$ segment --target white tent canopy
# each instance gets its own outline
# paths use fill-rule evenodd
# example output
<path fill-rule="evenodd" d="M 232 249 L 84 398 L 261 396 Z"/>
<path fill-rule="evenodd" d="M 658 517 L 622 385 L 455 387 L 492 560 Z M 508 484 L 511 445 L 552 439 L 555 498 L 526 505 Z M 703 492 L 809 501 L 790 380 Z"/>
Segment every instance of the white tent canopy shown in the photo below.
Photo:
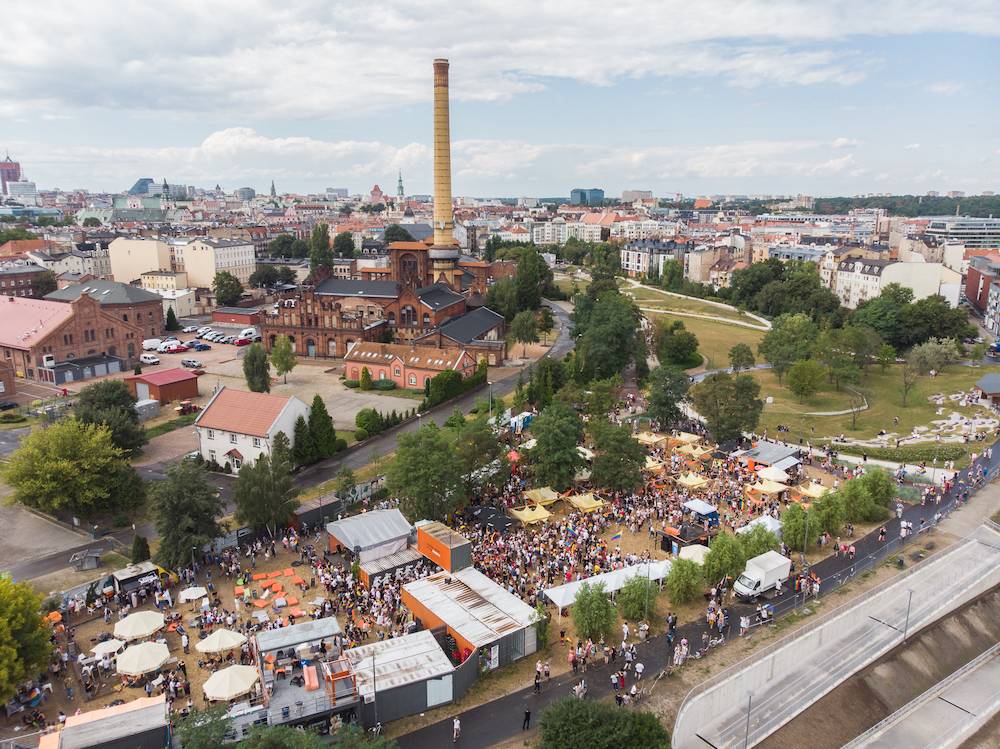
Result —
<path fill-rule="evenodd" d="M 714 506 L 700 499 L 693 499 L 683 503 L 683 508 L 700 515 L 706 515 L 717 512 L 717 508 Z"/>
<path fill-rule="evenodd" d="M 204 684 L 204 694 L 206 699 L 212 701 L 228 701 L 251 691 L 258 678 L 258 673 L 256 667 L 241 665 L 233 665 L 211 675 Z"/>
<path fill-rule="evenodd" d="M 567 583 L 544 591 L 545 596 L 560 609 L 565 608 L 572 605 L 581 586 L 586 582 L 592 586 L 603 582 L 606 593 L 612 594 L 618 591 L 633 577 L 647 577 L 651 580 L 658 581 L 664 579 L 668 574 L 672 563 L 668 560 L 658 560 L 650 563 L 642 563 L 614 570 L 581 580 Z"/>
<path fill-rule="evenodd" d="M 783 470 L 775 466 L 763 467 L 757 471 L 759 477 L 768 480 L 779 483 L 788 483 L 790 480 L 790 476 Z"/>
<path fill-rule="evenodd" d="M 182 602 L 194 601 L 207 595 L 207 589 L 201 586 L 194 586 L 182 590 L 179 595 L 179 601 Z"/>
<path fill-rule="evenodd" d="M 328 523 L 325 530 L 342 545 L 352 551 L 360 550 L 361 562 L 369 561 L 404 549 L 407 545 L 407 540 L 413 529 L 411 525 L 398 509 L 370 511 Z"/>
<path fill-rule="evenodd" d="M 736 530 L 737 534 L 749 533 L 758 525 L 763 527 L 767 530 L 773 532 L 780 540 L 781 536 L 781 525 L 780 521 L 766 514 L 755 518 L 745 525 Z"/>
<path fill-rule="evenodd" d="M 152 611 L 141 611 L 129 615 L 114 625 L 114 634 L 116 638 L 127 641 L 141 639 L 149 636 L 164 627 L 164 617 L 161 613 Z"/>
<path fill-rule="evenodd" d="M 700 565 L 704 564 L 705 558 L 709 551 L 709 547 L 699 544 L 693 544 L 680 549 L 679 558 L 692 561 Z"/>
<path fill-rule="evenodd" d="M 125 642 L 115 639 L 110 639 L 97 644 L 91 651 L 95 656 L 100 657 L 106 654 L 112 654 L 116 653 L 124 647 Z"/>
<path fill-rule="evenodd" d="M 241 646 L 247 642 L 247 638 L 243 635 L 237 632 L 226 629 L 218 629 L 201 641 L 196 643 L 195 647 L 198 652 L 205 653 L 214 653 L 227 651 Z"/>
<path fill-rule="evenodd" d="M 139 676 L 159 669 L 170 657 L 167 645 L 155 642 L 144 642 L 129 647 L 124 652 L 117 656 L 116 663 L 117 672 L 129 676 Z"/>

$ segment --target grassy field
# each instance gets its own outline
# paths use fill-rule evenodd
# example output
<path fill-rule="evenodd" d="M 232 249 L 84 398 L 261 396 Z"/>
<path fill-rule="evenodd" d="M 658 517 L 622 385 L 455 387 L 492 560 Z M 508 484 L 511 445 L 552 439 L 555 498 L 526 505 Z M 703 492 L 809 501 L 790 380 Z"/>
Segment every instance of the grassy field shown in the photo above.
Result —
<path fill-rule="evenodd" d="M 632 296 L 641 307 L 653 307 L 667 311 L 673 310 L 708 315 L 746 322 L 755 323 L 750 317 L 736 310 L 716 306 L 693 298 L 672 296 L 645 289 L 631 287 L 626 285 L 623 289 L 623 293 Z"/>
<path fill-rule="evenodd" d="M 669 322 L 680 320 L 689 331 L 693 332 L 698 339 L 700 353 L 705 357 L 705 366 L 708 370 L 729 367 L 728 354 L 730 349 L 737 343 L 746 343 L 756 353 L 757 347 L 763 336 L 763 332 L 739 326 L 731 325 L 722 322 L 667 314 L 647 313 L 653 321 L 665 320 Z"/>
<path fill-rule="evenodd" d="M 775 400 L 773 405 L 765 406 L 760 428 L 767 428 L 769 434 L 776 434 L 777 425 L 782 424 L 790 428 L 789 438 L 797 440 L 800 436 L 807 440 L 842 434 L 856 438 L 874 437 L 881 429 L 902 434 L 909 434 L 915 426 L 924 426 L 937 419 L 936 406 L 927 399 L 938 392 L 947 395 L 969 389 L 986 370 L 954 364 L 935 377 L 921 377 L 908 395 L 906 407 L 902 402 L 901 367 L 896 364 L 885 373 L 873 367 L 856 387 L 868 400 L 869 408 L 858 414 L 856 428 L 852 428 L 851 415 L 820 417 L 808 417 L 801 415 L 810 411 L 842 410 L 850 407 L 850 396 L 847 392 L 838 393 L 831 388 L 800 404 L 786 387 L 778 386 L 776 377 L 770 371 L 758 371 L 753 374 L 762 383 L 762 397 L 772 396 Z M 971 415 L 981 410 L 977 407 L 962 409 L 949 405 L 945 407 L 946 413 L 955 410 Z M 899 416 L 900 424 L 893 426 L 893 416 Z"/>
<path fill-rule="evenodd" d="M 191 413 L 182 415 L 167 421 L 164 421 L 147 428 L 146 433 L 150 439 L 170 432 L 183 427 L 193 424 L 199 413 Z"/>

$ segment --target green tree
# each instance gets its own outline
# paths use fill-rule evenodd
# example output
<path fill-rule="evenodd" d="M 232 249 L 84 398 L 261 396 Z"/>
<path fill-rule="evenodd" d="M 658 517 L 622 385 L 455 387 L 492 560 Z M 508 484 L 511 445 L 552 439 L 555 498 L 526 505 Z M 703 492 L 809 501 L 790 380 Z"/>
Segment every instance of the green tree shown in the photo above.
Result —
<path fill-rule="evenodd" d="M 213 281 L 213 289 L 219 306 L 232 306 L 238 303 L 242 296 L 244 289 L 240 281 L 233 275 L 227 271 L 220 271 L 215 274 Z"/>
<path fill-rule="evenodd" d="M 294 459 L 290 441 L 286 433 L 282 431 L 278 431 L 275 435 L 271 452 L 272 456 L 272 460 L 282 460 L 294 466 Z"/>
<path fill-rule="evenodd" d="M 13 498 L 23 504 L 48 512 L 67 511 L 87 517 L 119 511 L 140 505 L 144 498 L 143 482 L 125 459 L 123 450 L 114 446 L 110 430 L 101 425 L 85 424 L 75 419 L 63 419 L 43 429 L 36 429 L 23 438 L 18 449 L 11 454 L 3 473 L 7 483 L 14 488 Z"/>
<path fill-rule="evenodd" d="M 373 408 L 363 408 L 356 414 L 355 421 L 356 427 L 363 429 L 370 435 L 376 435 L 385 430 L 384 421 L 380 413 Z"/>
<path fill-rule="evenodd" d="M 475 418 L 467 420 L 462 416 L 461 423 L 451 430 L 454 435 L 454 458 L 463 479 L 465 497 L 472 497 L 476 487 L 486 482 L 482 479 L 476 480 L 476 473 L 498 461 L 502 466 L 504 459 L 504 448 L 493 429 L 488 423 L 488 411 L 480 409 Z"/>
<path fill-rule="evenodd" d="M 522 358 L 526 357 L 526 344 L 538 342 L 537 327 L 535 317 L 533 312 L 529 310 L 524 310 L 516 314 L 510 326 L 510 333 L 513 340 L 522 343 Z"/>
<path fill-rule="evenodd" d="M 723 372 L 710 375 L 692 388 L 691 395 L 694 407 L 699 414 L 706 419 L 710 431 L 719 442 L 737 438 L 745 431 L 751 431 L 756 428 L 763 409 L 763 403 L 759 397 L 760 385 L 752 376 L 744 374 L 733 376 Z"/>
<path fill-rule="evenodd" d="M 247 738 L 239 742 L 239 749 L 329 749 L 329 745 L 316 733 L 297 729 L 286 725 L 273 725 L 269 726 L 259 725 L 254 727 Z"/>
<path fill-rule="evenodd" d="M 299 466 L 310 465 L 316 462 L 320 459 L 311 431 L 305 418 L 300 415 L 294 424 L 293 435 L 292 454 L 294 464 Z"/>
<path fill-rule="evenodd" d="M 756 525 L 749 532 L 737 534 L 737 538 L 743 548 L 744 557 L 748 560 L 767 552 L 778 548 L 779 544 L 779 538 L 772 532 L 760 525 Z"/>
<path fill-rule="evenodd" d="M 729 353 L 730 366 L 735 373 L 745 369 L 749 369 L 755 366 L 756 362 L 750 346 L 744 343 L 738 343 L 731 347 Z"/>
<path fill-rule="evenodd" d="M 539 724 L 540 749 L 620 749 L 638 747 L 645 749 L 670 749 L 669 735 L 657 716 L 650 712 L 634 710 L 623 710 L 603 701 L 584 701 L 569 696 L 551 704 L 542 714 Z"/>
<path fill-rule="evenodd" d="M 284 382 L 287 383 L 287 374 L 293 370 L 297 363 L 297 359 L 293 347 L 291 340 L 288 336 L 281 334 L 276 337 L 270 353 L 270 363 L 274 366 L 276 374 L 284 378 Z"/>
<path fill-rule="evenodd" d="M 319 460 L 332 456 L 336 452 L 337 444 L 337 438 L 335 428 L 321 396 L 317 393 L 314 397 L 310 407 L 308 423 L 309 429 L 316 454 Z"/>
<path fill-rule="evenodd" d="M 35 593 L 28 583 L 20 582 L 16 583 L 7 575 L 1 575 L 0 580 L 0 699 L 5 704 L 16 694 L 21 685 L 46 670 L 52 650 L 50 641 L 51 631 L 41 617 L 41 597 Z"/>
<path fill-rule="evenodd" d="M 613 411 L 620 398 L 623 382 L 621 375 L 617 374 L 610 378 L 591 381 L 585 395 L 587 416 L 605 419 L 608 414 Z"/>
<path fill-rule="evenodd" d="M 800 403 L 820 390 L 822 386 L 825 373 L 822 365 L 812 359 L 804 359 L 796 362 L 788 371 L 787 387 L 798 397 Z"/>
<path fill-rule="evenodd" d="M 594 438 L 595 456 L 593 460 L 591 480 L 596 485 L 614 491 L 625 491 L 633 489 L 643 483 L 642 470 L 645 464 L 646 450 L 633 438 L 630 427 L 614 425 L 604 419 L 592 422 L 591 431 Z"/>
<path fill-rule="evenodd" d="M 690 378 L 679 368 L 667 366 L 659 366 L 650 373 L 648 380 L 649 393 L 647 404 L 647 413 L 665 429 L 683 417 L 681 406 L 686 400 L 690 384 Z"/>
<path fill-rule="evenodd" d="M 278 235 L 268 243 L 267 248 L 268 254 L 273 257 L 296 257 L 293 253 L 293 245 L 296 240 L 292 235 L 284 233 Z"/>
<path fill-rule="evenodd" d="M 136 401 L 122 380 L 107 380 L 89 385 L 81 390 L 74 409 L 74 414 L 77 420 L 86 424 L 103 425 L 110 430 L 113 444 L 124 451 L 125 457 L 131 457 L 137 454 L 148 441 L 144 428 L 139 421 L 138 414 L 133 407 Z"/>
<path fill-rule="evenodd" d="M 830 380 L 838 391 L 844 383 L 857 381 L 861 375 L 861 369 L 855 362 L 852 353 L 851 342 L 845 334 L 845 329 L 835 329 L 825 331 L 820 335 L 814 347 L 816 359 L 824 365 Z"/>
<path fill-rule="evenodd" d="M 772 329 L 766 333 L 758 347 L 758 351 L 763 358 L 770 363 L 780 383 L 784 375 L 796 361 L 807 358 L 817 335 L 817 326 L 806 314 L 795 314 L 793 315 L 783 315 L 774 321 Z"/>
<path fill-rule="evenodd" d="M 333 251 L 336 257 L 341 258 L 349 258 L 353 257 L 355 250 L 355 245 L 352 233 L 347 231 L 338 233 L 334 238 L 333 245 Z"/>
<path fill-rule="evenodd" d="M 713 585 L 728 577 L 735 579 L 743 572 L 746 562 L 746 556 L 742 545 L 735 535 L 725 532 L 721 532 L 710 542 L 709 551 L 704 560 L 703 570 L 706 582 Z"/>
<path fill-rule="evenodd" d="M 512 321 L 519 310 L 518 306 L 517 287 L 513 279 L 509 277 L 503 277 L 488 288 L 486 300 L 486 306 L 490 309 L 503 316 L 508 323 Z"/>
<path fill-rule="evenodd" d="M 974 366 L 979 366 L 986 355 L 988 347 L 985 343 L 976 343 L 969 348 L 969 357 Z"/>
<path fill-rule="evenodd" d="M 131 553 L 131 561 L 133 564 L 149 560 L 151 555 L 149 545 L 147 540 L 144 536 L 138 535 L 134 535 Z"/>
<path fill-rule="evenodd" d="M 836 492 L 831 492 L 815 502 L 809 510 L 815 512 L 818 530 L 826 532 L 833 536 L 839 535 L 843 528 L 846 516 L 843 498 Z"/>
<path fill-rule="evenodd" d="M 101 222 L 99 218 L 91 216 L 84 219 L 82 226 L 85 228 L 93 228 L 101 226 Z"/>
<path fill-rule="evenodd" d="M 684 323 L 679 320 L 669 321 L 661 320 L 657 326 L 655 337 L 657 355 L 662 363 L 683 368 L 697 366 L 700 362 L 700 358 L 697 353 L 698 345 L 697 337 L 691 332 L 686 329 Z"/>
<path fill-rule="evenodd" d="M 370 371 L 367 367 L 363 367 L 361 372 L 359 384 L 360 389 L 366 391 L 371 390 L 373 386 L 373 383 Z"/>
<path fill-rule="evenodd" d="M 530 470 L 535 484 L 541 486 L 549 485 L 561 492 L 571 486 L 577 470 L 585 462 L 576 449 L 583 435 L 583 427 L 579 415 L 565 404 L 556 401 L 544 409 L 532 425 L 532 431 L 536 440 L 536 445 L 530 452 Z"/>
<path fill-rule="evenodd" d="M 780 519 L 782 534 L 782 540 L 791 550 L 804 551 L 808 541 L 808 546 L 812 546 L 820 533 L 820 528 L 813 509 L 805 511 L 800 504 L 793 503 L 781 514 Z"/>
<path fill-rule="evenodd" d="M 217 497 L 217 490 L 208 482 L 208 474 L 203 464 L 195 461 L 184 460 L 170 466 L 163 481 L 155 482 L 151 489 L 151 512 L 154 524 L 160 537 L 157 559 L 164 567 L 175 570 L 191 563 L 193 548 L 200 550 L 225 532 L 225 525 L 220 522 L 224 507 Z"/>
<path fill-rule="evenodd" d="M 884 373 L 895 363 L 896 353 L 895 349 L 890 344 L 883 344 L 877 355 L 877 361 L 882 372 Z"/>
<path fill-rule="evenodd" d="M 277 535 L 278 529 L 292 518 L 298 505 L 297 497 L 299 492 L 291 478 L 291 466 L 286 460 L 273 455 L 262 454 L 253 465 L 244 463 L 239 472 L 233 492 L 233 499 L 236 507 L 235 518 L 238 523 L 249 526 L 258 531 L 265 531 L 273 538 Z"/>
<path fill-rule="evenodd" d="M 203 711 L 194 709 L 185 717 L 179 719 L 176 724 L 176 734 L 183 749 L 216 749 L 224 745 L 224 737 L 229 730 L 230 724 L 226 706 L 218 706 Z"/>
<path fill-rule="evenodd" d="M 545 289 L 552 281 L 552 273 L 538 251 L 533 247 L 527 247 L 520 251 L 515 282 L 517 293 L 518 311 L 535 310 L 541 305 L 542 295 Z"/>
<path fill-rule="evenodd" d="M 290 267 L 286 265 L 282 265 L 276 267 L 276 282 L 283 284 L 296 284 L 297 280 L 296 272 Z"/>
<path fill-rule="evenodd" d="M 35 282 L 34 297 L 41 298 L 57 290 L 57 281 L 55 273 L 51 270 L 46 270 L 39 275 Z"/>
<path fill-rule="evenodd" d="M 604 583 L 600 582 L 593 584 L 584 581 L 576 593 L 571 613 L 577 636 L 581 638 L 589 638 L 597 642 L 604 638 L 609 638 L 617 618 L 615 609 L 607 595 Z"/>
<path fill-rule="evenodd" d="M 278 272 L 275 266 L 267 265 L 262 267 L 258 267 L 249 277 L 249 282 L 251 287 L 257 288 L 274 286 L 278 281 Z"/>
<path fill-rule="evenodd" d="M 399 434 L 396 453 L 387 470 L 387 481 L 389 492 L 400 499 L 400 509 L 411 520 L 415 521 L 420 519 L 443 520 L 449 515 L 459 510 L 465 503 L 463 480 L 458 464 L 455 460 L 449 436 L 434 423 L 428 423 L 415 432 Z"/>
<path fill-rule="evenodd" d="M 659 586 L 653 581 L 641 576 L 634 576 L 616 593 L 615 602 L 618 611 L 624 620 L 639 621 L 648 618 L 649 612 L 654 610 L 659 592 Z"/>
<path fill-rule="evenodd" d="M 181 329 L 181 326 L 177 319 L 176 315 L 172 306 L 170 306 L 167 311 L 165 325 L 167 331 L 176 331 Z"/>
<path fill-rule="evenodd" d="M 268 355 L 259 343 L 253 343 L 246 350 L 242 366 L 248 388 L 254 392 L 270 392 L 270 377 Z"/>
<path fill-rule="evenodd" d="M 909 393 L 916 385 L 919 379 L 921 373 L 913 357 L 908 356 L 900 369 L 901 381 L 902 403 L 902 407 L 906 408 Z"/>
<path fill-rule="evenodd" d="M 550 307 L 543 305 L 541 308 L 538 323 L 538 331 L 543 335 L 544 341 L 547 343 L 548 334 L 551 333 L 554 328 L 555 322 L 553 313 Z"/>
<path fill-rule="evenodd" d="M 333 255 L 330 242 L 329 227 L 326 223 L 320 223 L 313 228 L 309 243 L 309 255 L 311 272 L 315 275 L 321 268 L 328 270 L 332 268 L 333 262 Z"/>
<path fill-rule="evenodd" d="M 334 488 L 338 495 L 342 497 L 347 497 L 357 484 L 357 480 L 353 471 L 345 465 L 338 472 L 335 478 Z"/>
<path fill-rule="evenodd" d="M 574 333 L 577 337 L 576 354 L 574 358 L 576 379 L 581 383 L 596 379 L 605 379 L 621 372 L 634 356 L 639 328 L 639 313 L 635 303 L 614 290 L 604 292 L 592 302 L 588 302 L 586 297 L 578 298 L 573 312 Z"/>
<path fill-rule="evenodd" d="M 411 242 L 415 241 L 414 237 L 404 228 L 397 224 L 391 224 L 385 228 L 384 239 L 387 243 L 398 242 Z"/>
<path fill-rule="evenodd" d="M 704 584 L 704 579 L 701 567 L 693 561 L 688 559 L 676 559 L 672 563 L 665 582 L 665 586 L 670 600 L 674 605 L 682 605 L 694 601 L 701 595 Z"/>

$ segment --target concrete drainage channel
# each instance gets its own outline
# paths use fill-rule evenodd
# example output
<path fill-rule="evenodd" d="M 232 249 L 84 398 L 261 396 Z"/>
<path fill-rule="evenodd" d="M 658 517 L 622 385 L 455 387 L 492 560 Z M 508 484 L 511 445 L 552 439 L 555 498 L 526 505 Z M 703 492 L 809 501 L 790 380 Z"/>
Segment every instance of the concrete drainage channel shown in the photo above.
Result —
<path fill-rule="evenodd" d="M 987 721 L 992 712 L 978 711 L 981 719 L 946 691 L 969 679 L 981 669 L 993 669 L 1000 639 L 1000 585 L 910 636 L 905 642 L 846 680 L 758 745 L 765 749 L 789 749 L 808 746 L 812 749 L 854 749 L 897 746 L 954 747 L 961 745 L 962 735 L 969 735 Z M 986 688 L 973 690 L 988 706 L 994 696 Z M 992 671 L 983 674 L 989 682 Z"/>

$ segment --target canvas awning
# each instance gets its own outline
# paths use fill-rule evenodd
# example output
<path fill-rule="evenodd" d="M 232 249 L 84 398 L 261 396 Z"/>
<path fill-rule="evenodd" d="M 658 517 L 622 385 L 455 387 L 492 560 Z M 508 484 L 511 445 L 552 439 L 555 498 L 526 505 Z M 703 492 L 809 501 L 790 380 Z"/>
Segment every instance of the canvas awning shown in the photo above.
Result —
<path fill-rule="evenodd" d="M 763 495 L 768 495 L 777 494 L 788 490 L 790 488 L 785 484 L 765 479 L 759 483 L 748 487 L 749 491 Z"/>
<path fill-rule="evenodd" d="M 588 494 L 574 495 L 566 498 L 578 510 L 589 513 L 601 508 L 604 504 L 603 500 L 595 499 L 592 493 L 586 493 Z"/>
<path fill-rule="evenodd" d="M 697 489 L 705 486 L 710 482 L 706 478 L 696 474 L 688 473 L 680 476 L 675 480 L 683 486 L 690 489 Z"/>
<path fill-rule="evenodd" d="M 585 583 L 592 585 L 603 584 L 606 593 L 612 594 L 619 590 L 633 577 L 647 578 L 653 581 L 657 581 L 667 578 L 671 565 L 670 560 L 659 560 L 649 563 L 642 563 L 610 571 L 581 580 L 576 580 L 544 591 L 544 595 L 561 610 L 573 604 L 580 587 Z"/>
<path fill-rule="evenodd" d="M 702 438 L 698 435 L 681 431 L 671 436 L 670 439 L 676 443 L 683 444 L 694 444 L 700 442 Z"/>
<path fill-rule="evenodd" d="M 178 600 L 181 602 L 185 602 L 194 601 L 204 597 L 207 595 L 207 589 L 201 586 L 195 586 L 184 589 L 180 592 Z"/>
<path fill-rule="evenodd" d="M 647 447 L 656 447 L 662 445 L 667 439 L 666 435 L 645 431 L 637 434 L 635 438 L 641 444 Z"/>
<path fill-rule="evenodd" d="M 679 558 L 692 561 L 700 565 L 704 564 L 705 558 L 709 551 L 709 547 L 699 544 L 694 544 L 680 548 Z"/>
<path fill-rule="evenodd" d="M 831 491 L 831 489 L 819 483 L 813 482 L 808 482 L 794 487 L 794 490 L 803 496 L 812 499 L 820 499 Z"/>
<path fill-rule="evenodd" d="M 535 504 L 545 506 L 552 504 L 559 499 L 559 494 L 549 487 L 543 487 L 541 488 L 528 490 L 524 492 L 525 499 Z"/>
<path fill-rule="evenodd" d="M 702 446 L 693 444 L 686 444 L 675 450 L 679 454 L 687 455 L 696 459 L 701 459 L 711 454 L 711 450 Z"/>
<path fill-rule="evenodd" d="M 645 469 L 651 471 L 657 471 L 662 469 L 664 464 L 663 462 L 655 459 L 648 455 L 645 460 Z"/>
<path fill-rule="evenodd" d="M 376 510 L 352 516 L 326 524 L 326 531 L 347 548 L 353 550 L 358 548 L 362 551 L 378 547 L 387 543 L 407 538 L 412 530 L 412 526 L 397 508 L 386 510 Z"/>
<path fill-rule="evenodd" d="M 787 483 L 791 477 L 783 470 L 774 466 L 767 466 L 757 471 L 758 478 L 780 483 Z"/>
<path fill-rule="evenodd" d="M 511 508 L 509 511 L 511 515 L 520 521 L 525 524 L 532 524 L 542 522 L 550 518 L 552 514 L 539 505 L 531 505 L 523 508 Z"/>
<path fill-rule="evenodd" d="M 762 526 L 767 530 L 775 534 L 780 540 L 781 536 L 781 525 L 779 520 L 769 515 L 761 515 L 736 530 L 736 534 L 743 534 L 751 532 L 756 526 Z"/>
<path fill-rule="evenodd" d="M 683 508 L 690 511 L 703 516 L 712 514 L 717 512 L 717 508 L 713 505 L 706 502 L 700 499 L 693 499 L 683 503 Z"/>

